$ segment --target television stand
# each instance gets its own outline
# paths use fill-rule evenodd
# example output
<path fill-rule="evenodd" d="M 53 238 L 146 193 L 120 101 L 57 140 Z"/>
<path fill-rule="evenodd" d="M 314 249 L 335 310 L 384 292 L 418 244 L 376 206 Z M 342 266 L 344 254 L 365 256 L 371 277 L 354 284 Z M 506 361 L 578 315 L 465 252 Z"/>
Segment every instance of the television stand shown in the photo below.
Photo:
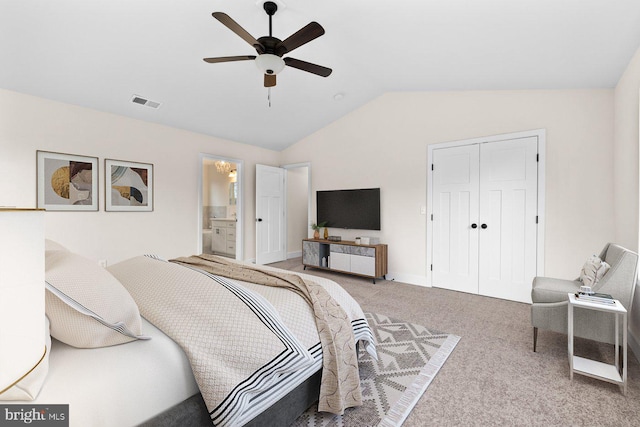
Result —
<path fill-rule="evenodd" d="M 340 272 L 353 275 L 371 278 L 375 285 L 375 279 L 381 277 L 386 280 L 387 268 L 387 244 L 368 245 L 358 244 L 352 241 L 343 241 L 337 242 L 319 239 L 303 239 L 302 244 L 302 260 L 305 271 L 309 267 Z"/>

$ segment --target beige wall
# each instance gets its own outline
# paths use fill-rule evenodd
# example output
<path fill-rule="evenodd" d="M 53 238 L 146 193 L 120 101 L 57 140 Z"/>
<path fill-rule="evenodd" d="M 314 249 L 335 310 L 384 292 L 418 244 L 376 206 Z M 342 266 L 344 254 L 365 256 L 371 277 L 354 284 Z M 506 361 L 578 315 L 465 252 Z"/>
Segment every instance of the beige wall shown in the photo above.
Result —
<path fill-rule="evenodd" d="M 283 163 L 312 161 L 312 190 L 381 187 L 382 228 L 380 232 L 335 230 L 345 238 L 361 235 L 379 236 L 381 241 L 389 245 L 389 269 L 391 277 L 413 283 L 426 283 L 426 216 L 420 214 L 420 206 L 426 206 L 427 144 L 543 128 L 546 129 L 546 225 L 545 262 L 547 275 L 572 279 L 576 277 L 587 256 L 600 250 L 615 234 L 613 193 L 613 90 L 560 90 L 553 91 L 434 92 L 426 93 L 389 93 L 384 95 L 283 151 Z"/>
<path fill-rule="evenodd" d="M 639 149 L 639 102 L 640 74 L 640 50 L 637 51 L 615 89 L 615 110 L 614 133 L 615 138 L 614 151 L 614 161 L 616 166 L 614 170 L 614 178 L 616 241 L 622 245 L 638 251 L 638 229 L 639 217 L 638 213 L 639 193 L 639 177 L 638 173 Z"/>
<path fill-rule="evenodd" d="M 640 50 L 638 50 L 631 61 L 615 89 L 614 154 L 615 167 L 614 171 L 615 221 L 616 228 L 615 241 L 626 247 L 637 251 L 639 246 L 638 238 L 639 208 L 639 172 L 638 168 L 639 158 L 639 113 L 640 63 Z M 636 355 L 640 357 L 640 290 L 637 286 L 634 298 L 632 312 L 630 316 L 630 332 L 633 338 L 630 342 Z"/>
<path fill-rule="evenodd" d="M 32 207 L 36 204 L 35 150 L 53 151 L 99 157 L 99 212 L 46 212 L 46 236 L 92 259 L 106 259 L 109 264 L 144 253 L 154 253 L 167 258 L 198 252 L 198 194 L 199 152 L 244 160 L 244 216 L 244 259 L 255 258 L 255 226 L 254 222 L 255 192 L 255 162 L 277 166 L 279 156 L 277 152 L 159 125 L 7 91 L 0 89 L 0 205 Z M 104 158 L 112 158 L 150 163 L 154 163 L 155 205 L 152 213 L 104 212 Z"/>
<path fill-rule="evenodd" d="M 426 205 L 426 144 L 540 128 L 547 129 L 546 222 L 546 274 L 572 278 L 587 257 L 615 237 L 613 186 L 613 90 L 578 90 L 574 91 L 541 91 L 390 93 L 375 100 L 280 153 L 167 127 L 6 91 L 0 91 L 0 168 L 3 178 L 0 182 L 0 205 L 35 206 L 35 149 L 95 156 L 100 157 L 100 212 L 47 212 L 47 236 L 93 258 L 106 259 L 111 263 L 145 252 L 154 252 L 164 256 L 183 255 L 197 250 L 197 186 L 198 152 L 244 160 L 245 259 L 254 258 L 255 163 L 280 164 L 311 162 L 313 190 L 382 187 L 382 232 L 331 230 L 347 239 L 364 234 L 378 237 L 389 246 L 389 270 L 397 279 L 415 283 L 424 283 L 426 268 L 426 216 L 420 214 L 420 207 Z M 153 213 L 104 213 L 103 158 L 110 158 L 155 163 L 155 209 Z M 635 188 L 637 193 L 637 148 L 630 144 L 635 153 Z"/>

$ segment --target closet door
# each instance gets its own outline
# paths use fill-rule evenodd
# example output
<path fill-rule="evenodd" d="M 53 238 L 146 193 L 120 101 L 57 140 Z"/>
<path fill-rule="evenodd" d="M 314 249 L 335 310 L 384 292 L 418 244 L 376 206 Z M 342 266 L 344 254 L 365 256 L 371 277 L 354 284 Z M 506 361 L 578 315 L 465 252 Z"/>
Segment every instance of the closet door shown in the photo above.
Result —
<path fill-rule="evenodd" d="M 433 214 L 432 241 L 432 284 L 437 287 L 530 303 L 531 283 L 536 274 L 537 254 L 537 195 L 538 170 L 537 161 L 538 141 L 537 136 L 500 141 L 486 142 L 433 150 L 432 195 Z"/>
<path fill-rule="evenodd" d="M 479 144 L 433 150 L 433 161 L 434 166 L 432 188 L 433 218 L 433 252 L 432 269 L 433 285 L 453 290 L 474 293 L 478 293 L 478 240 L 479 230 L 478 226 L 479 172 Z"/>
<path fill-rule="evenodd" d="M 479 280 L 479 294 L 530 303 L 531 282 L 536 273 L 537 197 L 537 137 L 517 139 L 480 144 L 480 177 Z"/>

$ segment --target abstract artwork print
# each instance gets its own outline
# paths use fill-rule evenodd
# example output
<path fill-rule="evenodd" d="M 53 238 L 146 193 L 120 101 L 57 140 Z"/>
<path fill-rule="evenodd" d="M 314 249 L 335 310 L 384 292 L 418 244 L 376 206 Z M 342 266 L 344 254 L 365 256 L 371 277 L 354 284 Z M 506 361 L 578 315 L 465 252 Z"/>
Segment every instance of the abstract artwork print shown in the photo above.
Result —
<path fill-rule="evenodd" d="M 149 164 L 107 159 L 105 161 L 105 183 L 107 187 L 105 190 L 105 211 L 153 211 L 153 165 Z"/>
<path fill-rule="evenodd" d="M 98 211 L 98 158 L 42 151 L 37 150 L 37 193 L 38 207 L 54 211 Z"/>

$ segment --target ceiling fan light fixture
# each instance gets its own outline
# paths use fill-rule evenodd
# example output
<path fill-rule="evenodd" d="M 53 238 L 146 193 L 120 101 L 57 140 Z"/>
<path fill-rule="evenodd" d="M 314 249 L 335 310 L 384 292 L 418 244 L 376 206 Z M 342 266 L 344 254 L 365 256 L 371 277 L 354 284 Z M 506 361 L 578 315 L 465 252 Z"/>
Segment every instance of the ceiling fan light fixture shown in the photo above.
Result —
<path fill-rule="evenodd" d="M 272 75 L 277 74 L 284 69 L 285 65 L 284 60 L 280 57 L 276 55 L 270 54 L 261 54 L 256 57 L 255 62 L 256 66 L 265 74 Z"/>

